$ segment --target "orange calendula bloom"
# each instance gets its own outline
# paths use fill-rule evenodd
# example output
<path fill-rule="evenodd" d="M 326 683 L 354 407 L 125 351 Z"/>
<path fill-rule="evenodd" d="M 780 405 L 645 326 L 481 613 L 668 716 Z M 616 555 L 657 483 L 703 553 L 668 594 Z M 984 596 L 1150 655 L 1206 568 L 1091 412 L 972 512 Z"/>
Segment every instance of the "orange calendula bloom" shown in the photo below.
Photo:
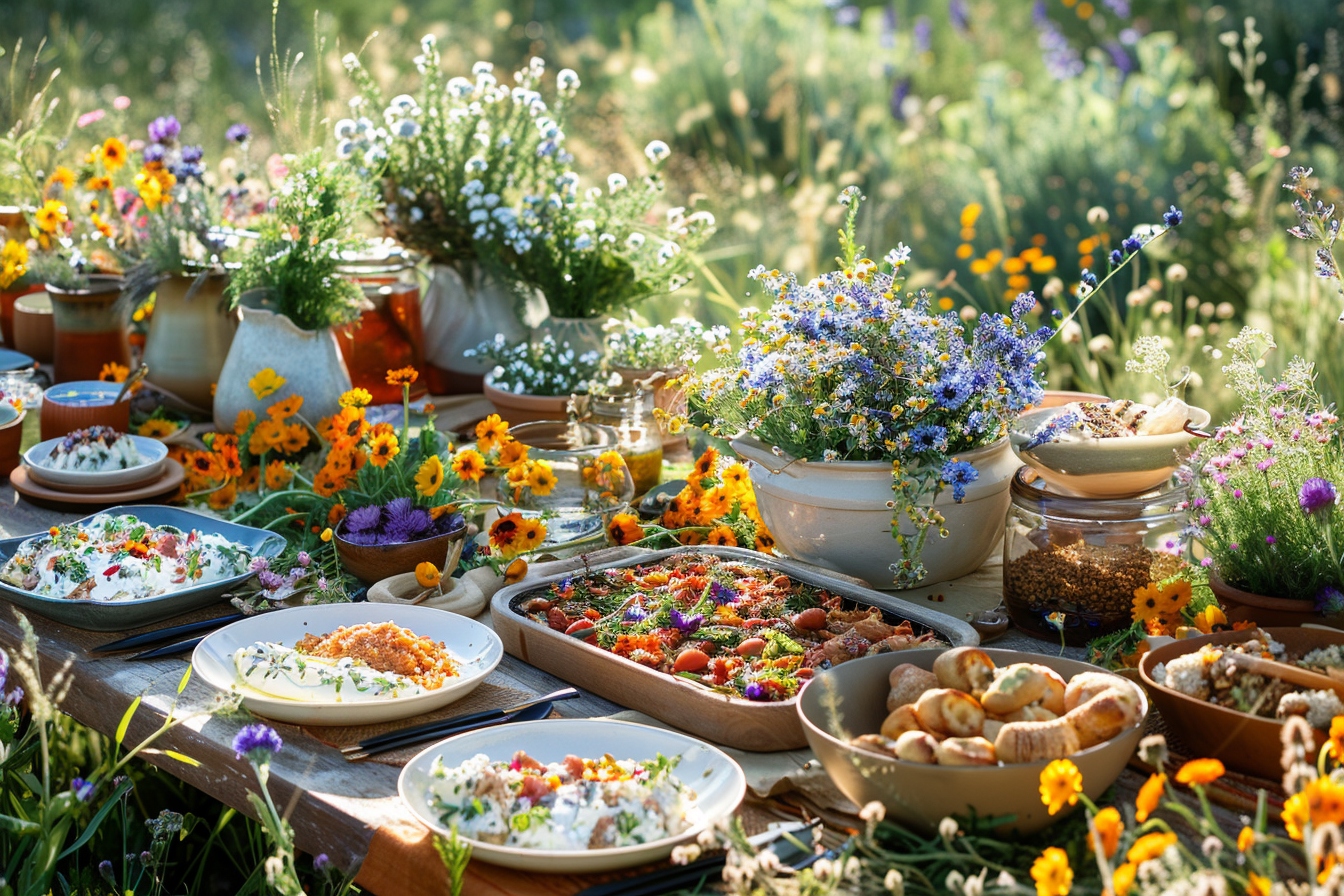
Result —
<path fill-rule="evenodd" d="M 701 509 L 709 519 L 716 519 L 728 515 L 732 510 L 733 498 L 722 486 L 717 486 L 704 493 L 701 502 Z"/>
<path fill-rule="evenodd" d="M 1073 880 L 1073 873 L 1068 861 L 1068 857 L 1064 850 L 1057 847 L 1048 847 L 1034 862 L 1030 870 L 1031 877 L 1035 882 L 1038 896 L 1067 896 L 1071 889 Z"/>
<path fill-rule="evenodd" d="M 1175 778 L 1177 782 L 1186 785 L 1206 785 L 1222 777 L 1225 772 L 1225 768 L 1221 760 L 1209 758 L 1201 758 L 1186 762 L 1176 773 Z"/>
<path fill-rule="evenodd" d="M 369 461 L 379 468 L 384 468 L 396 456 L 400 453 L 400 449 L 397 437 L 393 434 L 385 434 L 375 437 L 371 442 L 369 448 Z"/>
<path fill-rule="evenodd" d="M 750 481 L 748 468 L 740 462 L 731 464 L 724 469 L 721 474 L 721 480 L 724 488 L 732 494 L 737 495 L 750 490 Z"/>
<path fill-rule="evenodd" d="M 66 166 L 58 165 L 53 172 L 48 178 L 46 184 L 47 190 L 57 185 L 65 191 L 73 189 L 75 182 L 75 175 L 73 171 Z"/>
<path fill-rule="evenodd" d="M 172 435 L 178 431 L 179 427 L 174 421 L 158 418 L 150 418 L 136 428 L 136 435 L 162 440 Z"/>
<path fill-rule="evenodd" d="M 759 525 L 755 541 L 755 550 L 765 553 L 773 553 L 776 543 L 773 535 Z"/>
<path fill-rule="evenodd" d="M 1338 763 L 1344 763 L 1344 716 L 1335 716 L 1331 722 L 1327 747 L 1329 755 Z"/>
<path fill-rule="evenodd" d="M 359 441 L 368 433 L 370 428 L 362 410 L 357 408 L 349 407 L 341 409 L 337 414 L 320 422 L 319 430 L 324 438 L 334 446 L 346 446 Z"/>
<path fill-rule="evenodd" d="M 1155 773 L 1142 785 L 1136 798 L 1135 807 L 1135 818 L 1140 823 L 1145 822 L 1151 813 L 1157 809 L 1164 792 L 1166 776 L 1160 773 Z"/>
<path fill-rule="evenodd" d="M 261 476 L 261 469 L 257 466 L 251 466 L 244 471 L 234 482 L 240 492 L 254 492 L 258 489 Z"/>
<path fill-rule="evenodd" d="M 338 404 L 343 408 L 361 408 L 370 405 L 372 401 L 372 396 L 370 392 L 362 388 L 355 387 L 345 392 L 341 395 Z"/>
<path fill-rule="evenodd" d="M 717 465 L 719 456 L 717 449 L 709 446 L 697 460 L 694 466 L 693 476 L 701 479 L 708 478 L 712 476 Z"/>
<path fill-rule="evenodd" d="M 534 495 L 543 497 L 549 495 L 557 484 L 558 480 L 553 471 L 551 464 L 543 460 L 531 462 L 527 477 L 527 486 Z"/>
<path fill-rule="evenodd" d="M 721 525 L 714 528 L 709 531 L 706 536 L 706 542 L 711 545 L 722 546 L 737 547 L 738 543 L 736 535 L 731 528 L 725 525 Z"/>
<path fill-rule="evenodd" d="M 489 532 L 489 542 L 492 549 L 496 550 L 506 559 L 514 557 L 521 552 L 518 543 L 518 535 L 523 522 L 521 513 L 514 511 L 498 519 L 491 526 Z"/>
<path fill-rule="evenodd" d="M 338 475 L 325 468 L 317 473 L 313 480 L 313 492 L 321 497 L 331 497 L 345 487 L 345 477 Z"/>
<path fill-rule="evenodd" d="M 1112 883 L 1116 896 L 1127 896 L 1135 881 L 1137 873 L 1137 866 L 1129 861 L 1118 866 L 1113 873 Z"/>
<path fill-rule="evenodd" d="M 432 497 L 437 494 L 443 483 L 445 472 L 442 462 L 436 454 L 423 461 L 414 477 L 415 486 L 418 493 L 426 497 Z"/>
<path fill-rule="evenodd" d="M 197 451 L 192 453 L 187 468 L 187 473 L 195 485 L 201 485 L 213 482 L 224 478 L 217 459 L 213 453 L 205 451 Z"/>
<path fill-rule="evenodd" d="M 125 381 L 129 375 L 130 371 L 128 366 L 119 364 L 114 362 L 103 364 L 99 374 L 99 380 L 104 382 L 121 383 Z"/>
<path fill-rule="evenodd" d="M 1271 889 L 1271 883 L 1270 879 L 1254 872 L 1248 872 L 1246 890 L 1247 896 L 1269 896 Z"/>
<path fill-rule="evenodd" d="M 475 430 L 478 449 L 482 454 L 486 454 L 505 442 L 508 436 L 509 425 L 502 420 L 498 414 L 491 414 L 477 424 Z"/>
<path fill-rule="evenodd" d="M 301 424 L 290 424 L 284 426 L 278 447 L 287 454 L 294 454 L 300 451 L 310 443 L 310 435 L 307 427 Z"/>
<path fill-rule="evenodd" d="M 483 457 L 478 451 L 467 449 L 457 454 L 452 461 L 452 469 L 454 473 L 464 480 L 472 482 L 479 482 L 485 473 L 486 467 Z"/>
<path fill-rule="evenodd" d="M 285 438 L 284 425 L 273 418 L 268 418 L 257 423 L 249 438 L 248 449 L 251 454 L 259 456 L 270 450 L 278 448 Z"/>
<path fill-rule="evenodd" d="M 1245 825 L 1237 836 L 1237 848 L 1239 852 L 1246 852 L 1253 846 L 1256 840 L 1256 834 L 1253 828 Z"/>
<path fill-rule="evenodd" d="M 1170 847 L 1176 845 L 1178 839 L 1176 833 L 1164 832 L 1154 832 L 1139 837 L 1126 853 L 1127 861 L 1136 865 L 1158 858 Z"/>
<path fill-rule="evenodd" d="M 543 544 L 547 535 L 547 528 L 540 518 L 526 517 L 519 526 L 516 544 L 520 547 L 519 553 L 535 550 Z"/>
<path fill-rule="evenodd" d="M 1119 842 L 1124 829 L 1123 821 L 1119 811 L 1113 807 L 1105 807 L 1098 812 L 1094 819 L 1094 824 L 1101 841 L 1104 854 L 1108 859 L 1114 856 L 1118 848 Z"/>
<path fill-rule="evenodd" d="M 85 183 L 85 188 L 94 192 L 100 192 L 110 190 L 112 187 L 111 179 L 105 176 L 95 176 L 87 179 Z"/>
<path fill-rule="evenodd" d="M 98 158 L 108 172 L 115 172 L 125 165 L 127 158 L 127 148 L 123 141 L 113 136 L 106 139 L 98 151 Z"/>
<path fill-rule="evenodd" d="M 328 511 L 327 518 L 327 522 L 328 526 L 336 526 L 341 520 L 345 518 L 347 511 L 345 505 L 341 503 L 337 503 Z"/>
<path fill-rule="evenodd" d="M 304 398 L 299 395 L 292 395 L 271 405 L 267 410 L 267 415 L 274 419 L 284 420 L 299 412 L 304 402 Z"/>
<path fill-rule="evenodd" d="M 268 488 L 274 490 L 284 489 L 293 479 L 293 469 L 280 460 L 272 460 L 267 465 L 265 473 L 265 481 Z"/>
<path fill-rule="evenodd" d="M 237 489 L 233 482 L 229 482 L 223 486 L 211 492 L 206 500 L 212 509 L 223 511 L 231 508 L 237 499 Z"/>
<path fill-rule="evenodd" d="M 241 438 L 256 421 L 256 415 L 251 409 L 244 409 L 239 412 L 235 420 L 234 427 L 234 434 Z"/>
<path fill-rule="evenodd" d="M 431 562 L 425 561 L 418 564 L 415 569 L 415 575 L 417 583 L 423 588 L 431 588 L 439 586 L 442 580 L 442 576 L 440 571 L 436 565 Z"/>
<path fill-rule="evenodd" d="M 386 376 L 386 381 L 389 385 L 400 386 L 408 386 L 414 383 L 418 378 L 418 371 L 411 367 L 406 367 L 394 370 L 388 370 Z"/>
<path fill-rule="evenodd" d="M 512 439 L 508 439 L 500 447 L 498 462 L 500 466 L 511 468 L 527 461 L 530 447 Z"/>
<path fill-rule="evenodd" d="M 608 534 L 614 544 L 619 545 L 628 545 L 645 537 L 645 532 L 641 525 L 637 516 L 629 513 L 620 513 L 613 517 L 607 528 Z"/>
<path fill-rule="evenodd" d="M 1042 803 L 1047 807 L 1050 815 L 1055 815 L 1065 807 L 1075 805 L 1082 790 L 1082 775 L 1076 765 L 1069 759 L 1060 759 L 1050 762 L 1041 772 L 1039 778 L 1039 790 Z"/>
<path fill-rule="evenodd" d="M 234 478 L 242 475 L 243 469 L 239 453 L 237 440 L 235 436 L 224 436 L 220 435 L 213 440 L 212 449 L 216 454 L 220 468 L 224 473 L 226 477 Z"/>
<path fill-rule="evenodd" d="M 1147 622 L 1152 619 L 1172 620 L 1191 601 L 1192 587 L 1188 581 L 1181 580 L 1171 583 L 1154 583 L 1135 589 L 1133 604 L 1133 618 L 1137 621 Z"/>

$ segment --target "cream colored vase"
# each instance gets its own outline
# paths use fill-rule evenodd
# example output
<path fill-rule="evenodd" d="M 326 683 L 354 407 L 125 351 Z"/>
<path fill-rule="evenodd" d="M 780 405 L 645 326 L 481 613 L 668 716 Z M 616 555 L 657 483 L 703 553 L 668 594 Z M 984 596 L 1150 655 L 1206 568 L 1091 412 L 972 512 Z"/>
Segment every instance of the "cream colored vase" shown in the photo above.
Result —
<path fill-rule="evenodd" d="M 751 462 L 750 474 L 761 515 L 783 552 L 794 558 L 863 579 L 877 589 L 894 589 L 894 575 L 889 566 L 899 560 L 899 549 L 891 534 L 892 471 L 888 462 L 803 462 L 775 456 L 767 446 L 752 437 L 732 441 L 733 450 Z M 979 473 L 978 479 L 967 486 L 964 501 L 954 503 L 950 487 L 943 490 L 935 504 L 945 517 L 949 535 L 944 539 L 930 532 L 921 555 L 927 574 L 920 587 L 972 574 L 991 556 L 1003 532 L 1010 500 L 1009 483 L 1019 464 L 1005 439 L 983 448 L 958 454 L 956 458 L 971 463 Z M 903 520 L 903 531 L 913 536 L 913 525 Z"/>
<path fill-rule="evenodd" d="M 304 399 L 302 414 L 311 422 L 338 412 L 340 395 L 352 387 L 349 374 L 332 329 L 310 331 L 299 328 L 288 317 L 266 310 L 243 306 L 241 322 L 220 374 L 214 402 L 214 419 L 216 427 L 223 431 L 232 431 L 238 412 L 248 408 L 262 417 L 270 405 L 290 395 L 301 395 Z M 272 395 L 258 400 L 248 382 L 265 368 L 271 368 L 287 381 Z"/>
<path fill-rule="evenodd" d="M 494 362 L 487 358 L 466 358 L 463 353 L 501 334 L 508 343 L 520 342 L 527 338 L 529 327 L 545 316 L 545 301 L 538 295 L 530 296 L 519 314 L 513 295 L 476 264 L 465 264 L 460 267 L 443 264 L 433 264 L 431 280 L 421 305 L 426 358 L 433 364 L 453 373 L 481 376 L 493 368 Z"/>
<path fill-rule="evenodd" d="M 203 410 L 212 407 L 212 387 L 217 383 L 229 352 L 237 325 L 237 315 L 228 311 L 222 296 L 229 280 L 223 271 L 207 276 L 191 294 L 191 288 L 196 279 L 193 275 L 170 276 L 158 284 L 144 352 L 144 362 L 149 368 L 148 380 Z"/>

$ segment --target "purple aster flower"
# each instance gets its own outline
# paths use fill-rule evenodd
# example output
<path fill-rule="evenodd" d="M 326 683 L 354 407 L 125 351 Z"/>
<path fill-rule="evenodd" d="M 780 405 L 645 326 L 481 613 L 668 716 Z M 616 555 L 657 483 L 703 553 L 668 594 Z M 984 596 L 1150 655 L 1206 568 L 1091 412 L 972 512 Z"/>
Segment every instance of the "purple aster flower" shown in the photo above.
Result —
<path fill-rule="evenodd" d="M 715 582 L 710 585 L 709 598 L 716 606 L 722 606 L 736 603 L 740 598 L 739 593 L 734 589 L 719 582 Z"/>
<path fill-rule="evenodd" d="M 275 591 L 282 587 L 285 583 L 285 579 L 276 573 L 268 569 L 258 573 L 258 580 L 262 587 L 268 591 Z"/>
<path fill-rule="evenodd" d="M 1174 227 L 1180 225 L 1183 220 L 1183 212 L 1173 205 L 1169 209 L 1163 216 L 1164 223 L 1169 227 Z"/>
<path fill-rule="evenodd" d="M 685 615 L 675 608 L 670 611 L 670 616 L 672 624 L 677 630 L 685 634 L 690 634 L 695 632 L 700 628 L 703 621 L 703 614 L 695 614 Z"/>
<path fill-rule="evenodd" d="M 226 130 L 225 139 L 229 142 L 241 144 L 249 139 L 251 134 L 250 127 L 244 123 L 235 123 Z"/>
<path fill-rule="evenodd" d="M 763 701 L 768 699 L 768 689 L 763 685 L 755 681 L 748 683 L 744 689 L 744 695 L 747 699 L 755 701 Z"/>
<path fill-rule="evenodd" d="M 345 529 L 347 533 L 363 533 L 375 529 L 379 526 L 382 515 L 382 509 L 375 504 L 363 507 L 357 508 L 349 512 L 345 520 Z"/>
<path fill-rule="evenodd" d="M 1299 504 L 1305 514 L 1314 515 L 1322 512 L 1335 505 L 1338 495 L 1336 488 L 1333 483 L 1323 478 L 1313 477 L 1304 482 L 1299 493 Z"/>
<path fill-rule="evenodd" d="M 71 782 L 71 791 L 80 802 L 87 802 L 93 796 L 95 789 L 95 785 L 90 781 L 85 780 L 81 777 L 74 777 Z"/>
<path fill-rule="evenodd" d="M 180 123 L 173 115 L 157 117 L 148 127 L 148 134 L 151 141 L 155 143 L 169 144 L 174 141 L 179 134 L 181 129 Z"/>
<path fill-rule="evenodd" d="M 198 145 L 185 145 L 181 151 L 181 159 L 183 163 L 190 164 L 194 164 L 200 162 L 203 157 L 203 148 Z"/>
<path fill-rule="evenodd" d="M 326 872 L 331 866 L 331 861 L 328 855 L 323 852 L 314 857 L 313 866 L 314 870 L 320 872 Z M 241 125 L 235 125 L 234 127 L 246 127 Z"/>
<path fill-rule="evenodd" d="M 163 145 L 156 143 L 151 143 L 144 148 L 143 153 L 143 161 L 146 163 L 153 163 L 162 162 L 165 156 L 166 149 Z"/>
<path fill-rule="evenodd" d="M 234 738 L 232 745 L 238 759 L 246 757 L 254 764 L 268 763 L 271 756 L 278 753 L 284 744 L 275 730 L 263 724 L 258 723 L 244 726 Z"/>
<path fill-rule="evenodd" d="M 100 862 L 98 866 L 98 871 L 101 877 L 111 885 L 115 887 L 116 883 L 112 863 L 105 859 Z"/>

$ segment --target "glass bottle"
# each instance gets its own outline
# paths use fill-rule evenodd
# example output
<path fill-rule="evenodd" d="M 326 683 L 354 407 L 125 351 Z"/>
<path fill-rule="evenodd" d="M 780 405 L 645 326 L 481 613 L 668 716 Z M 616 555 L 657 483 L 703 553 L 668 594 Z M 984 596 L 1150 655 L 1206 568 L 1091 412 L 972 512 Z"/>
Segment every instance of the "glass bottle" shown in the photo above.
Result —
<path fill-rule="evenodd" d="M 619 451 L 625 459 L 634 483 L 635 495 L 641 495 L 657 485 L 661 477 L 663 457 L 662 435 L 654 413 L 654 392 L 636 389 L 588 396 L 589 417 L 579 417 L 613 428 L 619 436 Z"/>
<path fill-rule="evenodd" d="M 412 367 L 423 374 L 411 388 L 412 397 L 421 397 L 429 390 L 424 372 L 424 343 L 420 304 L 421 291 L 414 258 L 402 247 L 389 241 L 376 241 L 364 252 L 344 258 L 340 271 L 363 288 L 366 306 L 359 320 L 336 329 L 339 344 L 354 386 L 369 390 L 375 404 L 400 403 L 402 396 L 401 387 L 388 384 L 385 377 L 388 370 Z"/>

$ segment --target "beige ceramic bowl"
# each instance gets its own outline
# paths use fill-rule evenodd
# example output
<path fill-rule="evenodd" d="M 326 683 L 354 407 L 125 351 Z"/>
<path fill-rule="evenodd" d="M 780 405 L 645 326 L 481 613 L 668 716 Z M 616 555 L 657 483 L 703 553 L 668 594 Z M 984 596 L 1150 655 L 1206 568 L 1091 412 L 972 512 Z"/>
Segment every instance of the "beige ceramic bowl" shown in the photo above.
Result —
<path fill-rule="evenodd" d="M 1003 834 L 1014 829 L 1023 834 L 1040 830 L 1067 813 L 1050 816 L 1039 795 L 1039 776 L 1047 761 L 987 767 L 952 767 L 912 763 L 854 747 L 848 738 L 878 731 L 885 716 L 889 672 L 904 662 L 929 670 L 941 650 L 921 649 L 896 652 L 853 660 L 819 673 L 801 692 L 798 709 L 809 744 L 840 791 L 859 807 L 876 800 L 885 805 L 889 819 L 925 831 L 933 831 L 943 817 L 975 813 L 982 818 L 1016 816 L 999 827 Z M 1112 739 L 1070 757 L 1082 773 L 1084 792 L 1095 801 L 1121 773 L 1139 741 L 1143 721 Z M 1074 660 L 1007 650 L 985 649 L 998 667 L 1018 662 L 1039 663 L 1058 671 L 1066 680 L 1083 671 L 1098 671 L 1097 667 Z M 839 728 L 844 737 L 836 737 L 824 703 L 829 691 L 841 696 Z M 1141 710 L 1146 718 L 1148 703 L 1144 696 Z"/>
<path fill-rule="evenodd" d="M 1058 413 L 1058 409 L 1044 408 L 1020 415 L 1009 433 L 1012 448 L 1021 460 L 1036 469 L 1051 487 L 1059 493 L 1083 497 L 1111 498 L 1142 494 L 1166 483 L 1182 461 L 1184 452 L 1194 436 L 1184 431 L 1169 434 L 1128 438 L 1086 439 L 1045 443 L 1029 449 L 1024 447 L 1036 430 L 1047 420 Z M 1201 430 L 1209 425 L 1212 416 L 1206 410 L 1192 407 L 1190 426 Z"/>

